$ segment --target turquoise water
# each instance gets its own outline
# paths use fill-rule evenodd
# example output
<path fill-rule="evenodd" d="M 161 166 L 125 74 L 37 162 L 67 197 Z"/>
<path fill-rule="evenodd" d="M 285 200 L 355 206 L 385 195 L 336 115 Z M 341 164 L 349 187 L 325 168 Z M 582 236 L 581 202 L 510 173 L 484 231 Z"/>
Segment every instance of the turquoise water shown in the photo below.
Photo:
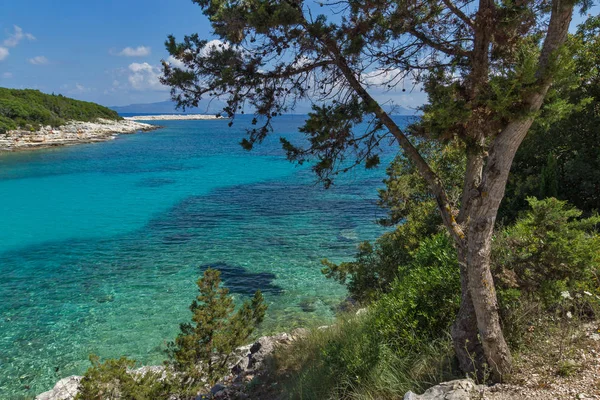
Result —
<path fill-rule="evenodd" d="M 226 121 L 163 121 L 164 129 L 148 133 L 123 136 L 105 143 L 0 155 L 0 398 L 16 398 L 48 390 L 58 378 L 83 372 L 89 366 L 88 355 L 93 353 L 103 357 L 130 356 L 144 363 L 161 363 L 165 342 L 175 338 L 179 323 L 189 318 L 188 306 L 196 292 L 195 282 L 207 265 L 221 268 L 225 283 L 239 300 L 259 289 L 263 290 L 270 308 L 262 332 L 288 330 L 296 326 L 331 321 L 345 288 L 321 276 L 319 259 L 350 260 L 359 241 L 374 239 L 383 231 L 374 223 L 383 213 L 376 206 L 376 187 L 381 187 L 384 170 L 350 172 L 328 191 L 315 184 L 310 168 L 294 166 L 285 160 L 275 136 L 248 154 L 238 144 L 248 120 L 243 118 L 229 129 Z M 297 129 L 304 119 L 300 116 L 285 116 L 274 125 L 277 133 L 299 141 Z"/>

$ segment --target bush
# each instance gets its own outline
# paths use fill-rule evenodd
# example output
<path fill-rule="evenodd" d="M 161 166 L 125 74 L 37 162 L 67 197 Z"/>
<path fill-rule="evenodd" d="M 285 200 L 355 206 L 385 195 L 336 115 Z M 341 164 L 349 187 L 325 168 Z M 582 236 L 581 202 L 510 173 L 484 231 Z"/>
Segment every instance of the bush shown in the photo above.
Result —
<path fill-rule="evenodd" d="M 239 310 L 234 314 L 234 301 L 229 295 L 229 289 L 221 288 L 220 272 L 209 268 L 204 272 L 204 276 L 197 283 L 200 293 L 192 303 L 190 309 L 193 314 L 191 323 L 185 323 L 180 325 L 181 332 L 174 342 L 170 343 L 168 352 L 176 371 L 183 372 L 191 378 L 199 381 L 203 378 L 207 379 L 209 384 L 213 385 L 226 374 L 228 367 L 227 363 L 233 351 L 238 347 L 245 344 L 257 325 L 263 320 L 267 306 L 264 303 L 262 294 L 258 290 L 250 302 L 245 302 Z"/>
<path fill-rule="evenodd" d="M 456 252 L 448 236 L 440 233 L 424 240 L 419 248 L 412 254 L 413 260 L 407 265 L 400 267 L 398 278 L 393 282 L 391 291 L 375 302 L 372 308 L 375 325 L 384 339 L 400 352 L 412 347 L 418 348 L 424 342 L 444 337 L 454 319 L 460 305 L 460 278 Z"/>
<path fill-rule="evenodd" d="M 373 244 L 365 242 L 360 245 L 354 261 L 335 264 L 323 259 L 324 267 L 322 271 L 328 278 L 332 278 L 346 285 L 352 298 L 362 303 L 367 303 L 376 299 L 383 293 L 389 292 L 394 281 L 398 276 L 400 266 L 407 265 L 412 261 L 414 251 L 418 249 L 423 238 L 435 233 L 438 229 L 440 219 L 433 202 L 427 201 L 414 206 L 412 216 L 392 232 L 383 235 Z"/>
<path fill-rule="evenodd" d="M 173 373 L 167 370 L 163 372 L 148 371 L 144 373 L 133 373 L 132 369 L 136 364 L 135 360 L 131 360 L 124 357 L 117 359 L 109 359 L 102 363 L 97 356 L 89 356 L 92 366 L 86 373 L 79 385 L 79 391 L 75 400 L 134 399 L 138 400 L 147 399 L 166 399 L 175 394 L 179 393 L 181 383 Z"/>
<path fill-rule="evenodd" d="M 495 238 L 492 249 L 493 272 L 497 286 L 502 321 L 506 335 L 513 346 L 519 345 L 526 329 L 543 320 L 557 317 L 557 309 L 562 311 L 558 317 L 565 315 L 567 311 L 592 317 L 598 316 L 600 288 L 600 236 L 596 230 L 600 217 L 596 216 L 580 219 L 581 212 L 565 202 L 552 198 L 541 200 L 528 198 L 530 209 L 511 226 L 506 228 Z M 565 309 L 563 293 L 571 293 L 579 299 L 571 304 L 572 310 Z"/>
<path fill-rule="evenodd" d="M 527 198 L 531 208 L 513 225 L 505 229 L 496 237 L 493 248 L 493 256 L 494 272 L 501 288 L 518 288 L 524 295 L 533 296 L 543 301 L 546 306 L 551 306 L 559 297 L 560 292 L 567 290 L 580 290 L 596 291 L 600 289 L 600 237 L 594 229 L 600 222 L 598 215 L 580 220 L 581 212 L 563 201 L 552 198 L 541 200 Z"/>

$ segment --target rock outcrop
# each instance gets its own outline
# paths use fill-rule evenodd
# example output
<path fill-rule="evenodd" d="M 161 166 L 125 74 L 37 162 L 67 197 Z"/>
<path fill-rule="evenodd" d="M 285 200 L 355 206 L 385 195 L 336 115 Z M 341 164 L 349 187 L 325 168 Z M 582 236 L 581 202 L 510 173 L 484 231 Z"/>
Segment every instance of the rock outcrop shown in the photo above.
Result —
<path fill-rule="evenodd" d="M 119 134 L 128 134 L 158 129 L 158 126 L 129 120 L 119 120 L 99 119 L 95 122 L 72 121 L 62 126 L 54 128 L 50 126 L 42 127 L 38 130 L 33 132 L 25 130 L 12 130 L 0 135 L 0 151 L 11 151 L 42 148 L 104 141 L 112 139 Z"/>
<path fill-rule="evenodd" d="M 82 378 L 81 376 L 69 376 L 71 377 L 64 378 L 58 381 L 52 390 L 43 393 L 39 395 L 34 399 L 38 400 L 70 400 L 74 399 L 78 392 L 78 386 Z"/>
<path fill-rule="evenodd" d="M 430 388 L 421 395 L 418 395 L 410 391 L 404 395 L 404 400 L 470 400 L 475 393 L 479 390 L 478 386 L 470 379 L 464 379 L 460 380 L 456 380 L 439 384 Z"/>
<path fill-rule="evenodd" d="M 264 372 L 268 359 L 278 346 L 286 345 L 306 335 L 308 331 L 302 328 L 294 330 L 291 334 L 285 333 L 269 336 L 260 337 L 257 341 L 252 344 L 237 348 L 231 357 L 230 373 L 208 392 L 198 395 L 197 399 L 217 399 L 221 400 L 238 399 L 244 399 L 248 397 L 244 392 L 245 384 Z M 78 386 L 82 376 L 70 376 L 57 382 L 53 389 L 37 396 L 35 400 L 73 400 L 78 392 Z M 163 366 L 145 366 L 137 369 L 131 370 L 130 374 L 144 374 L 148 372 L 158 373 L 165 370 Z"/>

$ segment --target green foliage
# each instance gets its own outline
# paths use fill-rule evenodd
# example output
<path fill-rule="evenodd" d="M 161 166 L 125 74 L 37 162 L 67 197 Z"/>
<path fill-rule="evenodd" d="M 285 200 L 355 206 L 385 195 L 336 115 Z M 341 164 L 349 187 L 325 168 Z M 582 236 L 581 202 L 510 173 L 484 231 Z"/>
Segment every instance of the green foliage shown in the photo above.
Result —
<path fill-rule="evenodd" d="M 19 128 L 36 128 L 43 125 L 59 126 L 70 120 L 85 121 L 92 121 L 99 118 L 116 120 L 121 119 L 116 112 L 105 107 L 93 103 L 75 100 L 59 95 L 48 95 L 36 90 L 24 90 L 0 88 L 0 133 Z"/>
<path fill-rule="evenodd" d="M 179 393 L 175 377 L 172 373 L 167 370 L 158 372 L 150 371 L 135 373 L 131 371 L 136 365 L 135 361 L 123 357 L 119 359 L 110 359 L 101 363 L 98 357 L 93 355 L 89 357 L 92 365 L 85 374 L 79 385 L 79 391 L 75 400 L 111 400 L 115 399 L 130 400 L 141 400 L 164 399 Z"/>
<path fill-rule="evenodd" d="M 437 231 L 441 220 L 432 200 L 416 205 L 413 209 L 410 218 L 403 224 L 398 226 L 393 232 L 387 233 L 378 238 L 374 244 L 367 242 L 360 244 L 354 260 L 337 264 L 324 260 L 322 272 L 328 277 L 346 284 L 352 298 L 362 303 L 366 303 L 375 299 L 382 293 L 388 292 L 391 288 L 392 283 L 397 276 L 399 267 L 411 263 L 413 256 L 413 251 L 419 247 L 421 238 L 425 237 Z"/>
<path fill-rule="evenodd" d="M 408 265 L 412 262 L 415 250 L 419 248 L 422 240 L 440 231 L 442 222 L 436 203 L 428 191 L 427 184 L 417 171 L 414 164 L 399 155 L 387 169 L 386 188 L 379 191 L 380 205 L 388 211 L 388 217 L 380 221 L 383 225 L 397 225 L 394 231 L 383 235 L 373 243 L 365 242 L 360 245 L 354 261 L 335 264 L 323 259 L 324 267 L 322 271 L 325 275 L 347 285 L 352 297 L 361 302 L 367 302 L 377 298 L 378 294 L 388 292 L 394 279 L 398 276 L 399 267 Z M 464 156 L 460 147 L 453 145 L 444 145 L 438 141 L 419 142 L 419 149 L 439 176 L 443 177 L 448 185 L 447 192 L 458 202 L 461 175 L 464 170 Z"/>
<path fill-rule="evenodd" d="M 493 256 L 494 270 L 502 287 L 519 288 L 524 294 L 538 296 L 542 299 L 557 299 L 560 291 L 575 288 L 594 291 L 599 289 L 600 247 L 600 237 L 594 228 L 600 223 L 600 217 L 596 215 L 589 218 L 579 219 L 581 212 L 565 202 L 552 198 L 541 200 L 528 198 L 531 210 L 527 212 L 512 226 L 507 228 L 496 238 L 493 248 Z"/>
<path fill-rule="evenodd" d="M 232 352 L 238 347 L 245 344 L 257 325 L 263 320 L 267 306 L 264 303 L 262 294 L 258 290 L 251 300 L 244 303 L 238 311 L 234 313 L 235 306 L 228 289 L 220 287 L 221 280 L 219 271 L 208 268 L 197 282 L 200 294 L 189 307 L 193 314 L 191 323 L 183 323 L 180 327 L 181 331 L 173 343 L 169 343 L 169 354 L 172 359 L 175 370 L 186 374 L 190 379 L 199 380 L 203 378 L 207 379 L 209 384 L 213 385 L 226 374 L 228 367 L 227 363 Z"/>
<path fill-rule="evenodd" d="M 600 211 L 600 123 L 600 43 L 600 16 L 591 16 L 584 24 L 580 25 L 576 34 L 570 36 L 566 50 L 571 53 L 572 66 L 569 70 L 570 76 L 556 83 L 551 94 L 553 101 L 546 104 L 540 116 L 523 142 L 514 160 L 499 217 L 506 222 L 513 222 L 520 212 L 526 210 L 528 206 L 526 198 L 531 196 L 554 197 L 567 201 L 583 211 L 585 215 L 591 215 L 594 210 Z"/>
<path fill-rule="evenodd" d="M 596 296 L 600 295 L 600 236 L 596 230 L 600 221 L 600 217 L 596 215 L 589 218 L 580 218 L 582 212 L 564 202 L 553 198 L 541 200 L 529 198 L 530 209 L 511 226 L 504 229 L 495 239 L 492 253 L 493 271 L 498 289 L 498 296 L 505 332 L 514 345 L 519 343 L 526 329 L 535 321 L 553 316 L 556 310 L 563 309 L 564 292 L 577 294 L 578 300 L 571 311 L 579 310 L 589 317 L 597 316 L 600 305 Z"/>
<path fill-rule="evenodd" d="M 403 352 L 410 348 L 417 348 L 425 341 L 438 339 L 445 335 L 454 319 L 460 304 L 460 287 L 459 270 L 456 253 L 448 236 L 441 233 L 434 236 L 424 239 L 418 249 L 412 253 L 413 259 L 409 264 L 400 266 L 397 279 L 392 283 L 390 292 L 381 296 L 372 307 L 373 323 L 378 331 L 381 339 L 391 344 L 396 351 Z"/>

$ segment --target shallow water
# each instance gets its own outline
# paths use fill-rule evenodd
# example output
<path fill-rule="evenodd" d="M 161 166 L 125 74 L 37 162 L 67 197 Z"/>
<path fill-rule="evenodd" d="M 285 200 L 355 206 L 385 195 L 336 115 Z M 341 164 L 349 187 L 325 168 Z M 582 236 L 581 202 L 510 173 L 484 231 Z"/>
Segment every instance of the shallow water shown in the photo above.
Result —
<path fill-rule="evenodd" d="M 375 239 L 383 230 L 374 223 L 383 213 L 374 205 L 385 169 L 350 172 L 328 191 L 315 184 L 310 168 L 295 166 L 286 161 L 275 136 L 248 154 L 238 144 L 248 119 L 242 118 L 230 129 L 225 121 L 160 121 L 165 128 L 154 132 L 121 136 L 114 141 L 70 147 L 0 155 L 0 398 L 16 398 L 47 390 L 61 377 L 86 371 L 90 352 L 104 357 L 130 356 L 144 363 L 161 363 L 165 342 L 175 337 L 179 323 L 189 318 L 188 306 L 196 293 L 195 281 L 207 266 L 219 267 L 226 284 L 239 300 L 261 288 L 270 307 L 261 332 L 288 330 L 296 326 L 330 322 L 346 289 L 322 276 L 320 270 L 322 257 L 337 261 L 351 259 L 358 241 Z M 303 120 L 303 116 L 285 116 L 274 125 L 277 133 L 298 141 L 297 127 Z"/>

